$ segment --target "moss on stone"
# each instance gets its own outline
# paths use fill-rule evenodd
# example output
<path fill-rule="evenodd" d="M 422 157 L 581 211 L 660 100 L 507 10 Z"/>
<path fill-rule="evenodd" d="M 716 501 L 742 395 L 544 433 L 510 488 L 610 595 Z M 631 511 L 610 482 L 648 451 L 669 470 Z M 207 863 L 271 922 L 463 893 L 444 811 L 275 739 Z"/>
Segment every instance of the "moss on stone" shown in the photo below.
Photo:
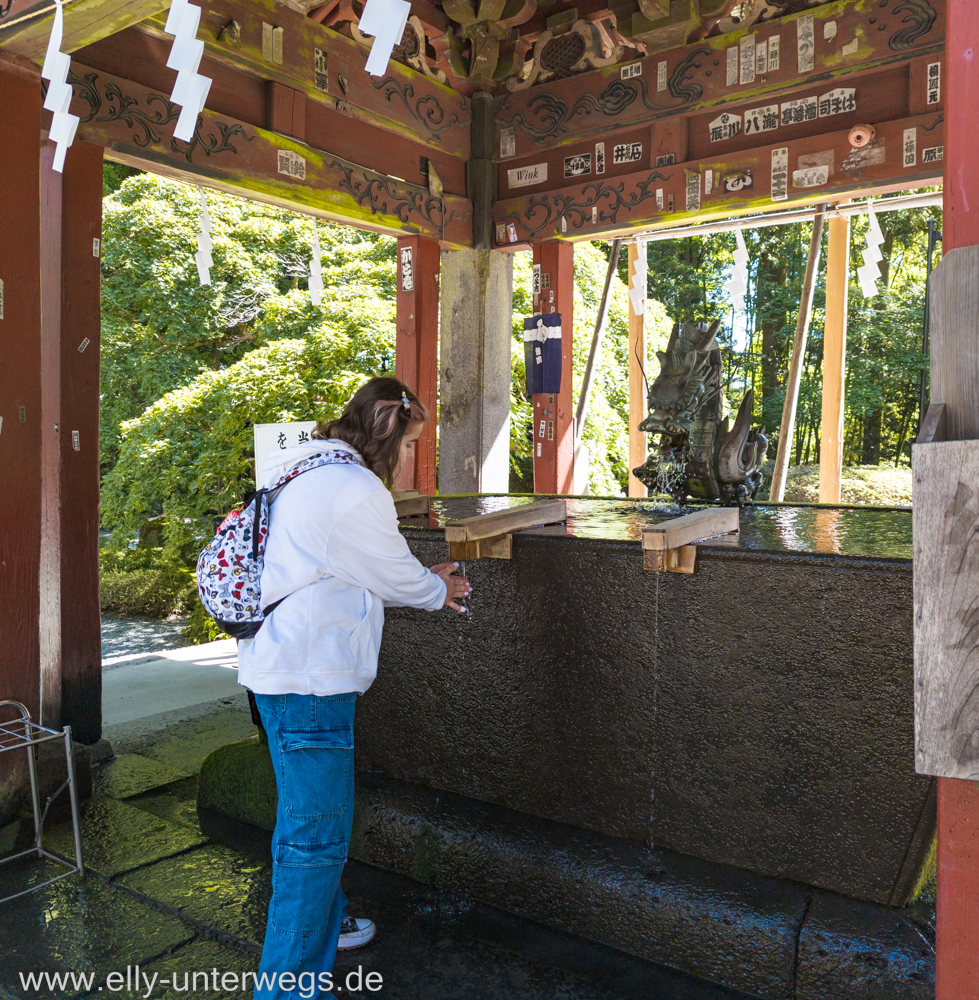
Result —
<path fill-rule="evenodd" d="M 223 746 L 211 753 L 203 762 L 199 776 L 198 805 L 269 831 L 274 830 L 277 802 L 277 796 L 274 773 L 268 747 L 255 736 Z"/>

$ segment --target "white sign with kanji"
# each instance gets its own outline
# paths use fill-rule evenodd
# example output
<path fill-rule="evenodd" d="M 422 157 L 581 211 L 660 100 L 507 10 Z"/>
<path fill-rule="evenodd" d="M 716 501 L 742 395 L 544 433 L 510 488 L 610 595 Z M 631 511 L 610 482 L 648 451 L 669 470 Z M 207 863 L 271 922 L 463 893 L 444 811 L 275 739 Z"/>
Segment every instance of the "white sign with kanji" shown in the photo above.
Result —
<path fill-rule="evenodd" d="M 772 150 L 771 159 L 771 197 L 773 201 L 780 201 L 788 199 L 788 146 Z"/>
<path fill-rule="evenodd" d="M 283 450 L 309 441 L 316 426 L 316 421 L 293 422 L 253 425 L 256 482 L 260 487 L 263 483 L 262 470 L 268 454 L 275 450 Z"/>
<path fill-rule="evenodd" d="M 779 125 L 779 107 L 776 103 L 762 107 L 747 110 L 744 114 L 744 131 L 746 135 L 777 129 Z"/>
<path fill-rule="evenodd" d="M 941 65 L 939 62 L 929 63 L 927 69 L 927 104 L 931 105 L 940 103 L 941 97 Z"/>
<path fill-rule="evenodd" d="M 856 111 L 855 89 L 851 88 L 839 88 L 820 96 L 818 106 L 819 117 L 824 117 Z"/>
<path fill-rule="evenodd" d="M 818 99 L 814 96 L 795 100 L 781 104 L 781 125 L 785 126 L 817 120 L 818 114 Z"/>
<path fill-rule="evenodd" d="M 643 144 L 639 142 L 616 144 L 613 148 L 613 164 L 620 164 L 632 162 L 640 160 L 642 157 Z"/>
<path fill-rule="evenodd" d="M 709 123 L 710 141 L 714 142 L 732 138 L 741 132 L 742 120 L 740 115 L 725 112 Z"/>

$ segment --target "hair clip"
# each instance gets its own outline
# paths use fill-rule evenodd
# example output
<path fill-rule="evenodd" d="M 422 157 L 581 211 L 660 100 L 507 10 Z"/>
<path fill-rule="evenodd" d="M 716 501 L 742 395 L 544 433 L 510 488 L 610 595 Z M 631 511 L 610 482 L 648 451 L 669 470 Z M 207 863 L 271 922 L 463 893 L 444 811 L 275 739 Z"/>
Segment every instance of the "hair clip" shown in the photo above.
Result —
<path fill-rule="evenodd" d="M 411 406 L 408 398 L 406 392 L 403 392 L 401 399 L 402 405 L 405 410 L 410 410 Z"/>

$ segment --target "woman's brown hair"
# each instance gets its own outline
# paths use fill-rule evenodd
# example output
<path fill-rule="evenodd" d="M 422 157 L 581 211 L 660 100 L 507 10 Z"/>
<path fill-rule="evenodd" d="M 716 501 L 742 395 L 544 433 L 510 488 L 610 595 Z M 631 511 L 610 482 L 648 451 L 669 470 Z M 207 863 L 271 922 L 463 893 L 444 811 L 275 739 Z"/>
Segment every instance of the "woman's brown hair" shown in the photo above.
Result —
<path fill-rule="evenodd" d="M 402 438 L 412 423 L 425 422 L 428 418 L 427 410 L 414 393 L 399 380 L 391 377 L 376 377 L 364 384 L 350 399 L 340 417 L 330 422 L 319 422 L 312 437 L 319 440 L 334 439 L 342 440 L 358 451 L 367 467 L 379 477 L 386 485 L 390 486 L 398 463 Z"/>

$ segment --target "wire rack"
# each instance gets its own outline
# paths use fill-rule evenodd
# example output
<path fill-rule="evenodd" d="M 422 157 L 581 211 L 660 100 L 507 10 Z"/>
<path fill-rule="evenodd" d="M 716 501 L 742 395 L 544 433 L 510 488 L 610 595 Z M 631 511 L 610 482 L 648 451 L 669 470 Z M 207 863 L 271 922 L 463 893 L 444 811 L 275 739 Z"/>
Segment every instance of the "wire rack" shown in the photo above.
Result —
<path fill-rule="evenodd" d="M 82 857 L 78 801 L 70 728 L 66 726 L 60 731 L 46 727 L 32 721 L 27 707 L 15 700 L 0 700 L 0 709 L 10 708 L 19 713 L 19 717 L 9 721 L 0 722 L 0 754 L 25 749 L 28 758 L 34 830 L 34 842 L 31 847 L 0 858 L 0 865 L 30 855 L 50 860 L 66 868 L 65 872 L 16 893 L 0 898 L 2 903 L 34 891 L 76 873 L 84 877 L 84 866 Z M 51 803 L 67 789 L 69 793 L 73 831 L 75 863 L 45 849 L 43 845 L 43 826 Z M 42 812 L 35 755 L 35 748 L 41 744 L 59 740 L 64 743 L 67 779 L 47 798 Z"/>

